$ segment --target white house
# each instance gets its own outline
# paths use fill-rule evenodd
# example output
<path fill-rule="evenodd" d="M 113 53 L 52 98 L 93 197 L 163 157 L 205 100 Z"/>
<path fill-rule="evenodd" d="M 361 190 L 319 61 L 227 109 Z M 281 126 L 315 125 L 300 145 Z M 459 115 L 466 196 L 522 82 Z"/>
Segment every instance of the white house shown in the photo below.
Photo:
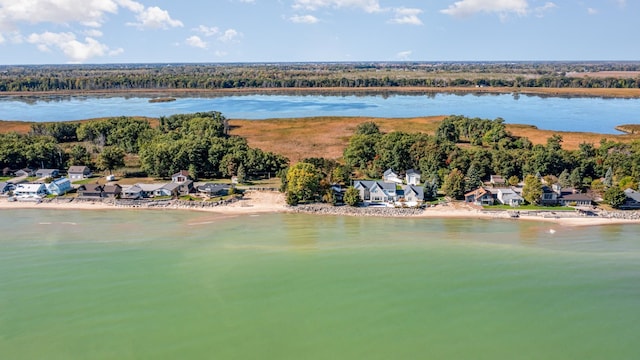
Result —
<path fill-rule="evenodd" d="M 68 170 L 68 178 L 72 181 L 82 180 L 91 177 L 92 173 L 90 169 L 86 166 L 71 166 Z"/>
<path fill-rule="evenodd" d="M 411 185 L 419 185 L 421 180 L 421 175 L 420 171 L 414 169 L 410 169 L 406 171 L 405 180 L 406 180 L 406 184 Z"/>
<path fill-rule="evenodd" d="M 36 176 L 40 178 L 44 178 L 49 177 L 54 178 L 58 176 L 59 176 L 59 170 L 57 169 L 38 169 L 35 174 L 36 174 Z"/>
<path fill-rule="evenodd" d="M 384 172 L 383 177 L 383 181 L 386 182 L 402 184 L 402 180 L 397 173 L 396 173 L 391 169 L 389 169 Z"/>
<path fill-rule="evenodd" d="M 39 200 L 47 195 L 47 188 L 45 184 L 35 183 L 28 183 L 24 184 L 18 184 L 15 189 L 14 192 L 15 197 L 19 200 L 26 201 L 30 200 L 35 201 Z"/>
<path fill-rule="evenodd" d="M 501 188 L 497 190 L 497 198 L 500 203 L 514 207 L 520 206 L 524 202 L 524 198 L 520 195 L 510 188 Z"/>

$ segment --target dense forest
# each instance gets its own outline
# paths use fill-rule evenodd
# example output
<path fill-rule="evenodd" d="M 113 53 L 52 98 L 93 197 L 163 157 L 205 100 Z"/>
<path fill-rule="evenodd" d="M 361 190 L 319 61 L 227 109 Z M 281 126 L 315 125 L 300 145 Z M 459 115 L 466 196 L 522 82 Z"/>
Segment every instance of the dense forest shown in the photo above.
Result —
<path fill-rule="evenodd" d="M 240 174 L 247 177 L 266 177 L 275 175 L 288 165 L 288 159 L 281 156 L 249 147 L 245 139 L 228 135 L 228 121 L 220 112 L 210 112 L 162 117 L 158 128 L 152 128 L 148 120 L 123 117 L 77 123 L 70 122 L 33 124 L 30 133 L 25 135 L 14 133 L 0 134 L 0 168 L 18 169 L 22 167 L 63 169 L 71 165 L 88 165 L 105 171 L 125 167 L 127 158 L 139 160 L 139 168 L 132 169 L 133 175 L 146 175 L 165 178 L 178 171 L 188 169 L 193 179 L 227 177 Z"/>
<path fill-rule="evenodd" d="M 443 63 L 420 62 L 416 63 L 387 63 L 288 63 L 266 64 L 168 64 L 56 65 L 28 66 L 0 66 L 0 92 L 82 91 L 99 90 L 170 90 L 186 89 L 197 90 L 230 89 L 315 88 L 445 87 L 453 86 L 462 87 L 489 86 L 496 87 L 600 88 L 640 88 L 640 78 L 636 72 L 640 70 L 640 62 L 604 62 L 576 63 L 569 62 Z M 628 77 L 620 76 L 588 76 L 601 71 L 630 72 Z"/>

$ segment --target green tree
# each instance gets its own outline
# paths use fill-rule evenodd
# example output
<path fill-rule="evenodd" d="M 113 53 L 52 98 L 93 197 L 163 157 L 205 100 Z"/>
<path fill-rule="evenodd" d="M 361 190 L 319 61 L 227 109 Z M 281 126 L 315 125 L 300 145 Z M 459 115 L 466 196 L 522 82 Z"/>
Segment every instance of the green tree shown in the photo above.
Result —
<path fill-rule="evenodd" d="M 357 206 L 360 202 L 360 194 L 358 190 L 351 186 L 346 189 L 343 199 L 344 203 L 350 206 Z"/>
<path fill-rule="evenodd" d="M 476 166 L 473 162 L 468 169 L 466 174 L 465 183 L 465 191 L 470 191 L 475 189 L 483 185 L 479 169 Z"/>
<path fill-rule="evenodd" d="M 436 130 L 435 134 L 436 138 L 439 142 L 444 142 L 446 141 L 455 143 L 459 141 L 460 135 L 458 130 L 452 117 L 446 117 L 440 124 Z"/>
<path fill-rule="evenodd" d="M 460 199 L 464 196 L 465 182 L 465 177 L 463 173 L 459 169 L 455 168 L 446 176 L 442 187 L 442 191 L 448 196 L 456 199 Z"/>
<path fill-rule="evenodd" d="M 375 122 L 370 121 L 359 124 L 358 126 L 357 126 L 354 134 L 359 135 L 373 135 L 380 134 L 380 132 L 379 128 Z"/>
<path fill-rule="evenodd" d="M 539 178 L 533 175 L 527 175 L 525 178 L 522 193 L 523 198 L 530 204 L 539 204 L 543 193 L 542 188 L 542 184 Z"/>
<path fill-rule="evenodd" d="M 618 182 L 618 186 L 621 190 L 625 190 L 629 188 L 636 190 L 638 188 L 638 184 L 632 176 L 626 176 L 621 178 Z"/>
<path fill-rule="evenodd" d="M 439 182 L 437 176 L 432 176 L 429 180 L 425 181 L 423 186 L 424 188 L 424 200 L 429 201 L 435 200 L 436 199 L 438 194 Z"/>
<path fill-rule="evenodd" d="M 316 167 L 311 164 L 301 162 L 291 166 L 287 172 L 286 178 L 287 180 L 287 194 L 293 194 L 300 201 L 311 201 L 318 195 L 318 191 L 320 187 L 320 174 Z"/>
<path fill-rule="evenodd" d="M 623 190 L 618 187 L 611 187 L 604 193 L 604 200 L 608 203 L 614 208 L 618 208 L 626 202 L 626 196 Z"/>
<path fill-rule="evenodd" d="M 243 184 L 246 182 L 246 174 L 244 165 L 241 163 L 238 167 L 236 177 L 237 175 L 237 179 L 238 183 Z"/>
<path fill-rule="evenodd" d="M 100 169 L 107 170 L 111 173 L 115 169 L 120 168 L 125 166 L 124 158 L 126 153 L 121 148 L 113 146 L 115 147 L 105 147 L 102 151 L 98 156 L 97 160 L 97 164 Z"/>
<path fill-rule="evenodd" d="M 513 175 L 514 176 L 509 177 L 508 182 L 509 185 L 514 186 L 519 185 L 517 184 L 521 181 L 520 180 L 517 176 Z"/>

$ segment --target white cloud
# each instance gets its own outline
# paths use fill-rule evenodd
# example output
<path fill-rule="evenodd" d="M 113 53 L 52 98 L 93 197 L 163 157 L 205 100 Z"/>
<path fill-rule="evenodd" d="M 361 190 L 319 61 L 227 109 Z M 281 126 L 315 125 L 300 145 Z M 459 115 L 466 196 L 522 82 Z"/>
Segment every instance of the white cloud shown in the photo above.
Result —
<path fill-rule="evenodd" d="M 394 18 L 393 18 L 388 22 L 392 23 L 397 24 L 422 25 L 423 24 L 418 15 L 424 12 L 420 9 L 410 8 L 397 8 L 393 10 L 395 14 Z"/>
<path fill-rule="evenodd" d="M 242 34 L 238 32 L 234 29 L 227 29 L 219 38 L 218 36 L 218 40 L 224 42 L 230 42 L 240 37 L 242 37 Z"/>
<path fill-rule="evenodd" d="M 10 30 L 14 30 L 17 23 L 27 23 L 34 24 L 47 22 L 56 24 L 79 23 L 86 26 L 97 27 L 101 25 L 105 20 L 105 14 L 113 14 L 117 12 L 118 6 L 114 1 L 109 0 L 5 0 L 0 0 L 0 29 Z"/>
<path fill-rule="evenodd" d="M 75 34 L 69 32 L 63 33 L 44 32 L 40 34 L 32 34 L 27 37 L 27 42 L 36 45 L 39 50 L 45 52 L 51 51 L 51 47 L 55 47 L 59 49 L 73 62 L 84 62 L 91 58 L 96 57 L 103 56 L 110 50 L 107 46 L 90 37 L 86 37 L 83 42 L 77 41 Z"/>
<path fill-rule="evenodd" d="M 598 14 L 598 10 L 594 8 L 587 8 L 587 13 L 590 15 L 594 15 Z"/>
<path fill-rule="evenodd" d="M 99 30 L 95 29 L 88 29 L 84 31 L 84 33 L 85 35 L 91 37 L 101 37 L 103 36 L 103 32 Z"/>
<path fill-rule="evenodd" d="M 193 47 L 205 49 L 207 48 L 208 44 L 199 37 L 194 35 L 186 39 L 186 44 Z"/>
<path fill-rule="evenodd" d="M 122 48 L 117 48 L 119 49 L 111 50 L 109 52 L 109 56 L 116 56 L 121 54 L 124 53 L 124 49 Z"/>
<path fill-rule="evenodd" d="M 6 41 L 3 35 L 0 33 L 0 44 L 4 43 Z"/>
<path fill-rule="evenodd" d="M 555 3 L 551 2 L 546 2 L 543 6 L 537 7 L 535 9 L 536 16 L 541 17 L 545 14 L 544 13 L 550 10 L 557 8 L 557 6 Z"/>
<path fill-rule="evenodd" d="M 208 37 L 217 35 L 221 32 L 220 31 L 218 27 L 209 27 L 202 25 L 201 25 L 197 28 L 193 29 L 193 30 L 202 34 Z"/>
<path fill-rule="evenodd" d="M 127 25 L 132 25 L 139 28 L 162 29 L 166 29 L 170 27 L 182 27 L 183 23 L 178 20 L 172 19 L 167 10 L 160 9 L 159 7 L 152 6 L 145 9 L 136 16 L 138 23 L 130 23 Z"/>
<path fill-rule="evenodd" d="M 319 22 L 319 19 L 312 15 L 295 15 L 291 17 L 290 16 L 289 20 L 294 23 L 298 23 L 313 24 Z"/>
<path fill-rule="evenodd" d="M 294 9 L 300 9 L 314 11 L 319 9 L 328 7 L 337 8 L 358 8 L 370 13 L 383 11 L 378 0 L 295 0 L 293 6 Z"/>
<path fill-rule="evenodd" d="M 511 13 L 521 16 L 523 16 L 527 14 L 530 9 L 526 0 L 460 0 L 462 1 L 457 1 L 446 9 L 441 10 L 440 12 L 449 15 L 457 17 L 467 17 L 479 13 L 496 13 L 503 17 Z"/>
<path fill-rule="evenodd" d="M 406 51 L 402 51 L 396 54 L 396 58 L 400 60 L 408 60 L 412 54 L 412 51 L 408 50 Z"/>
<path fill-rule="evenodd" d="M 144 5 L 138 2 L 131 0 L 116 0 L 117 4 L 124 8 L 125 8 L 135 13 L 140 13 L 144 11 Z"/>

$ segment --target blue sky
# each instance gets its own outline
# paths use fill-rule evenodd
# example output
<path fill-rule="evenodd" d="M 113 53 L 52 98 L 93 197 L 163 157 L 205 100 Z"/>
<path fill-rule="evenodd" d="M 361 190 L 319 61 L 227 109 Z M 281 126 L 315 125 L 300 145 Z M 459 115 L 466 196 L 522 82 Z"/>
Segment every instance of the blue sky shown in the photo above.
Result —
<path fill-rule="evenodd" d="M 434 0 L 217 0 L 213 1 L 173 0 L 0 0 L 0 64 L 125 63 L 218 62 L 381 61 L 480 61 L 533 60 L 640 60 L 640 50 L 636 38 L 640 13 L 640 0 Z"/>

